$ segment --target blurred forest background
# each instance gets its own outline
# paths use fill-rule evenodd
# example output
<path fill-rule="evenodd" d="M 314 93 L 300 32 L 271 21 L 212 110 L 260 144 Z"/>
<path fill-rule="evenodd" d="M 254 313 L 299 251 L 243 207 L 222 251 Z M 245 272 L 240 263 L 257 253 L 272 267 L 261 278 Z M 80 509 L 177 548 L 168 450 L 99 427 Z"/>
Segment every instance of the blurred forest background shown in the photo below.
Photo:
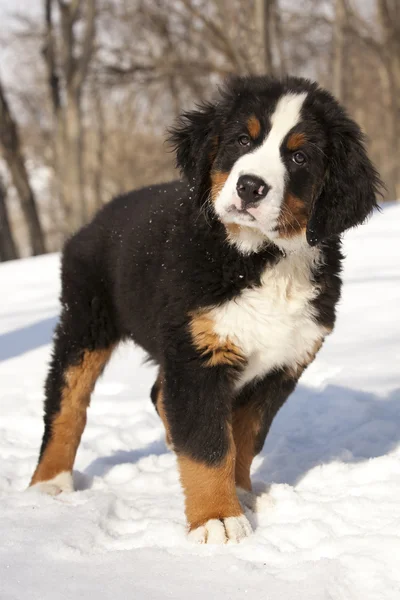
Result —
<path fill-rule="evenodd" d="M 367 134 L 370 152 L 385 182 L 388 200 L 400 197 L 400 0 L 26 0 L 25 5 L 12 0 L 0 0 L 0 261 L 58 250 L 68 235 L 91 218 L 94 212 L 113 196 L 129 189 L 175 178 L 174 159 L 164 142 L 166 130 L 180 111 L 213 94 L 216 85 L 232 73 L 296 74 L 316 79 L 338 97 Z"/>

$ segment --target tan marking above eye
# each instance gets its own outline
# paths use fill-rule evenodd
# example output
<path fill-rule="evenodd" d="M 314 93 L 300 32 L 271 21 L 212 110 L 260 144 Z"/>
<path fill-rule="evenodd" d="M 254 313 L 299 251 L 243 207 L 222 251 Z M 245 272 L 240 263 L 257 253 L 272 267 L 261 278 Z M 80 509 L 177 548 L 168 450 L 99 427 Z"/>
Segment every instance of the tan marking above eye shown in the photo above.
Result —
<path fill-rule="evenodd" d="M 290 135 L 287 141 L 287 147 L 288 149 L 293 151 L 298 149 L 302 146 L 303 146 L 306 140 L 304 133 L 301 133 L 297 132 L 299 133 L 294 133 Z"/>
<path fill-rule="evenodd" d="M 247 124 L 247 128 L 250 135 L 253 139 L 257 139 L 260 134 L 261 130 L 261 124 L 258 118 L 254 115 L 253 115 L 248 119 Z"/>

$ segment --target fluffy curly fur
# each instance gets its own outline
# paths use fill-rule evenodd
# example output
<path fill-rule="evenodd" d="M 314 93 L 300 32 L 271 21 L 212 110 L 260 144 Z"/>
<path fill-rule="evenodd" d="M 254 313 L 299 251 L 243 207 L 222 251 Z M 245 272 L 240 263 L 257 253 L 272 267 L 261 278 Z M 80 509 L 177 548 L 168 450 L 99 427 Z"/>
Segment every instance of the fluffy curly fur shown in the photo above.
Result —
<path fill-rule="evenodd" d="M 135 191 L 114 199 L 65 245 L 62 263 L 62 312 L 54 340 L 53 357 L 46 385 L 45 430 L 38 465 L 31 483 L 39 486 L 71 471 L 86 419 L 91 390 L 119 341 L 131 339 L 143 348 L 160 369 L 151 394 L 177 455 L 186 501 L 186 516 L 196 541 L 237 541 L 250 532 L 235 491 L 235 485 L 251 490 L 250 469 L 252 459 L 261 449 L 274 416 L 295 387 L 302 372 L 314 358 L 326 335 L 333 329 L 341 282 L 340 233 L 363 222 L 375 207 L 381 181 L 367 156 L 360 130 L 330 94 L 305 79 L 289 78 L 282 81 L 261 77 L 236 78 L 227 83 L 215 103 L 204 104 L 180 117 L 170 136 L 184 180 Z"/>

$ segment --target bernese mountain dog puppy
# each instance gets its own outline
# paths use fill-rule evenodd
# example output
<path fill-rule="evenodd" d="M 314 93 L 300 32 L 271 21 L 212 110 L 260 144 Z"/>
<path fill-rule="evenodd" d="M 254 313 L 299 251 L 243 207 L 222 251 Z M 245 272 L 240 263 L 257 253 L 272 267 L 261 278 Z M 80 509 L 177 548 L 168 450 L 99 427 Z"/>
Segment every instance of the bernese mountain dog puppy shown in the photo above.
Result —
<path fill-rule="evenodd" d="M 238 541 L 252 533 L 238 496 L 239 490 L 251 491 L 250 469 L 254 456 L 261 450 L 272 421 L 333 328 L 341 284 L 340 233 L 363 222 L 374 209 L 381 182 L 365 151 L 362 133 L 331 94 L 308 80 L 292 77 L 281 80 L 264 77 L 242 77 L 230 79 L 215 101 L 183 114 L 170 135 L 184 180 L 128 193 L 107 204 L 92 221 L 66 243 L 62 261 L 62 311 L 54 339 L 54 351 L 45 389 L 44 438 L 31 484 L 52 495 L 73 489 L 72 470 L 94 384 L 120 341 L 134 340 L 160 368 L 150 394 L 176 455 L 183 489 L 190 537 L 199 544 Z"/>

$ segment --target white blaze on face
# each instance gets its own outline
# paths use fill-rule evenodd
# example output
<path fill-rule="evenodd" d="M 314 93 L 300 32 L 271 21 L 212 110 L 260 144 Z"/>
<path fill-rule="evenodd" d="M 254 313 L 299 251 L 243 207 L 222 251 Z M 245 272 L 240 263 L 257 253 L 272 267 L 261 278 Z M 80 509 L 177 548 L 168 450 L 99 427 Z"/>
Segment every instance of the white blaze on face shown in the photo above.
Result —
<path fill-rule="evenodd" d="M 223 188 L 217 197 L 214 205 L 217 214 L 224 223 L 235 223 L 256 229 L 272 239 L 278 235 L 272 230 L 276 227 L 284 196 L 286 176 L 286 169 L 280 153 L 280 149 L 283 141 L 289 132 L 299 123 L 301 110 L 307 93 L 296 94 L 288 93 L 280 98 L 271 119 L 271 129 L 262 144 L 253 151 L 241 156 L 234 165 Z M 236 188 L 238 178 L 243 175 L 254 175 L 264 180 L 271 188 L 265 198 L 255 207 L 248 209 L 249 215 L 243 215 L 228 210 L 239 203 Z"/>

